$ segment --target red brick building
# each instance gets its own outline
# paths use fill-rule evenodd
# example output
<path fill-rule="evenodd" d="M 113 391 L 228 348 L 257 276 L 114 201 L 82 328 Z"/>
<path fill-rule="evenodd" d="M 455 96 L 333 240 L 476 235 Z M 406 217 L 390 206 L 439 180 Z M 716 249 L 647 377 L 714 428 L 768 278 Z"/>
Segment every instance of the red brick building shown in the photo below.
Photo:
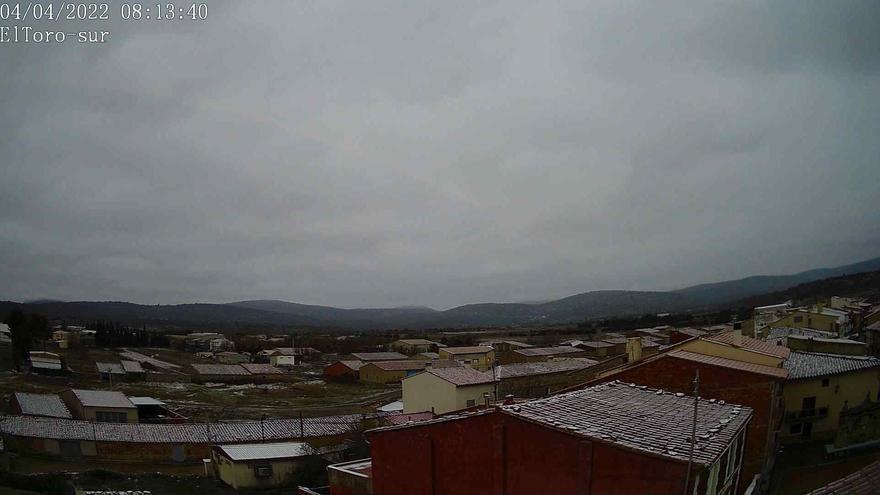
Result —
<path fill-rule="evenodd" d="M 740 483 L 740 490 L 745 489 L 756 474 L 763 474 L 762 479 L 767 478 L 771 469 L 776 443 L 776 432 L 780 426 L 783 413 L 781 401 L 782 386 L 787 376 L 787 370 L 680 350 L 675 350 L 612 371 L 587 385 L 613 380 L 620 380 L 682 393 L 692 393 L 696 369 L 700 371 L 700 396 L 748 406 L 754 411 L 748 428 L 746 451 Z"/>
<path fill-rule="evenodd" d="M 358 381 L 360 368 L 364 366 L 364 362 L 355 360 L 347 361 L 338 361 L 324 368 L 324 376 L 329 381 L 334 381 L 349 382 Z"/>
<path fill-rule="evenodd" d="M 584 494 L 597 495 L 626 493 L 676 495 L 683 493 L 688 465 L 693 398 L 631 384 L 612 382 L 558 395 L 470 414 L 450 416 L 416 424 L 382 428 L 368 432 L 372 450 L 371 487 L 374 495 L 451 495 Z M 732 494 L 739 478 L 746 427 L 752 415 L 749 408 L 701 399 L 696 442 L 689 486 L 688 493 Z M 332 485 L 331 494 L 352 493 Z"/>

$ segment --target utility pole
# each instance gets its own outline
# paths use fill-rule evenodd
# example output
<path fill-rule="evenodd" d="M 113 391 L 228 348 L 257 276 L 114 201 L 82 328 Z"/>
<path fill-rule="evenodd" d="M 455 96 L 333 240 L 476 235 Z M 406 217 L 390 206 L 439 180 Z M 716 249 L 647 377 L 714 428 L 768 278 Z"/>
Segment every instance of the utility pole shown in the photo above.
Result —
<path fill-rule="evenodd" d="M 692 426 L 691 430 L 690 445 L 685 482 L 682 494 L 687 495 L 689 486 L 696 442 L 696 435 L 698 411 L 699 391 L 699 384 L 700 380 L 699 373 L 699 369 L 696 369 L 695 378 L 693 382 L 693 397 L 694 397 Z"/>

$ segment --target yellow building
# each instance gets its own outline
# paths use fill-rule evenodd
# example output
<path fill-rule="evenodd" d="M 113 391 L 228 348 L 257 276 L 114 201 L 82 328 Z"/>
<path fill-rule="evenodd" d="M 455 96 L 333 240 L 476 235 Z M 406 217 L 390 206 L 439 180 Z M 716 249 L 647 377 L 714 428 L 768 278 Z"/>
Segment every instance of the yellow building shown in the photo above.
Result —
<path fill-rule="evenodd" d="M 278 443 L 241 444 L 213 446 L 212 459 L 215 476 L 234 489 L 265 488 L 288 486 L 295 486 L 297 479 L 297 472 L 304 460 L 316 453 L 308 444 L 297 442 L 280 442 Z"/>
<path fill-rule="evenodd" d="M 448 347 L 439 349 L 439 355 L 441 359 L 445 359 L 454 360 L 464 365 L 480 371 L 487 371 L 493 367 L 495 360 L 495 352 L 493 348 L 489 346 L 469 346 L 467 347 Z"/>
<path fill-rule="evenodd" d="M 714 356 L 732 360 L 773 367 L 780 367 L 791 351 L 786 347 L 770 342 L 763 341 L 742 335 L 741 331 L 732 331 L 703 337 L 685 342 L 678 348 L 688 351 L 710 356 Z"/>
<path fill-rule="evenodd" d="M 845 313 L 840 310 L 816 308 L 816 311 L 800 308 L 791 311 L 785 316 L 768 324 L 770 328 L 779 327 L 807 328 L 831 332 L 841 336 L 847 328 L 846 324 L 847 320 Z"/>
<path fill-rule="evenodd" d="M 139 423 L 137 408 L 123 393 L 116 391 L 71 389 L 60 393 L 61 397 L 75 418 L 89 421 L 113 423 Z"/>
<path fill-rule="evenodd" d="M 813 439 L 832 440 L 838 428 L 840 412 L 845 408 L 857 406 L 865 401 L 866 397 L 876 401 L 880 395 L 880 359 L 872 357 L 799 352 L 792 352 L 784 367 L 790 372 L 783 389 L 783 396 L 785 408 L 785 424 L 780 435 L 789 442 Z"/>
<path fill-rule="evenodd" d="M 402 381 L 404 413 L 432 411 L 436 414 L 441 414 L 453 411 L 474 407 L 485 403 L 487 397 L 494 402 L 495 379 L 491 372 L 485 373 L 466 367 L 452 367 L 454 368 L 431 369 L 407 378 Z"/>
<path fill-rule="evenodd" d="M 389 344 L 390 350 L 395 351 L 409 355 L 414 355 L 426 352 L 434 352 L 443 345 L 426 339 L 401 339 Z"/>

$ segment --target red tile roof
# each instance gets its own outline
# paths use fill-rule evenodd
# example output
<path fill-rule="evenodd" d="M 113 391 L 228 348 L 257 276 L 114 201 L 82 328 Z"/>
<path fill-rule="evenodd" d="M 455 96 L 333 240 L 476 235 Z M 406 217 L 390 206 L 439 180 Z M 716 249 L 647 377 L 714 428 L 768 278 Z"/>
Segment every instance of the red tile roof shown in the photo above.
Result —
<path fill-rule="evenodd" d="M 665 355 L 669 357 L 716 366 L 765 375 L 781 379 L 788 378 L 788 371 L 782 368 L 778 368 L 728 359 L 720 357 L 712 356 L 681 350 L 674 350 Z"/>
<path fill-rule="evenodd" d="M 880 494 L 880 461 L 877 461 L 852 474 L 811 492 L 810 495 L 875 495 Z"/>
<path fill-rule="evenodd" d="M 708 341 L 716 342 L 725 344 L 755 352 L 769 355 L 784 359 L 788 358 L 791 352 L 789 348 L 742 335 L 739 344 L 734 344 L 734 331 L 720 333 L 702 338 Z"/>

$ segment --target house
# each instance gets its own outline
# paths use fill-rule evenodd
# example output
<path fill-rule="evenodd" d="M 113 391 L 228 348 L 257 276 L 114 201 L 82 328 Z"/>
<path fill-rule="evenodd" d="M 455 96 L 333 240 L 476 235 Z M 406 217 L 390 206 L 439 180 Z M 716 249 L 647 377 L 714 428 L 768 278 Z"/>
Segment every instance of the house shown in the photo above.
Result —
<path fill-rule="evenodd" d="M 234 350 L 234 343 L 226 338 L 223 334 L 214 332 L 198 332 L 188 334 L 183 337 L 185 349 L 191 352 L 205 351 L 216 352 Z"/>
<path fill-rule="evenodd" d="M 96 362 L 96 368 L 102 380 L 112 381 L 115 377 L 118 380 L 125 377 L 126 373 L 120 363 L 112 363 Z"/>
<path fill-rule="evenodd" d="M 755 338 L 763 338 L 765 335 L 765 329 L 770 323 L 775 322 L 785 317 L 792 306 L 792 301 L 787 301 L 782 303 L 755 307 L 753 310 L 752 322 L 753 320 L 753 333 Z"/>
<path fill-rule="evenodd" d="M 552 359 L 563 358 L 592 357 L 589 352 L 581 348 L 569 346 L 555 346 L 553 347 L 534 347 L 515 350 L 511 353 L 510 362 L 515 363 L 548 361 Z M 608 347 L 612 347 L 609 343 L 604 345 Z"/>
<path fill-rule="evenodd" d="M 870 495 L 878 493 L 878 487 L 880 487 L 880 461 L 876 461 L 863 468 L 845 477 L 809 492 L 809 495 Z"/>
<path fill-rule="evenodd" d="M 435 361 L 425 360 L 400 360 L 396 361 L 381 361 L 365 363 L 359 370 L 359 380 L 364 383 L 383 384 L 400 382 L 402 379 L 420 372 L 428 368 L 455 367 L 460 366 L 457 362 L 449 360 L 439 360 Z"/>
<path fill-rule="evenodd" d="M 140 362 L 129 360 L 121 360 L 120 363 L 122 368 L 125 373 L 127 378 L 131 380 L 143 380 L 146 376 L 146 372 L 143 368 Z"/>
<path fill-rule="evenodd" d="M 115 391 L 70 389 L 61 393 L 62 398 L 75 418 L 89 421 L 111 423 L 138 423 L 139 419 L 136 406 L 121 392 Z"/>
<path fill-rule="evenodd" d="M 193 382 L 215 382 L 238 383 L 249 382 L 253 380 L 253 377 L 249 371 L 240 365 L 236 364 L 190 364 L 196 373 L 192 378 Z"/>
<path fill-rule="evenodd" d="M 407 359 L 406 355 L 396 352 L 362 352 L 358 353 L 352 353 L 351 356 L 356 360 L 365 362 L 378 361 L 387 361 Z"/>
<path fill-rule="evenodd" d="M 301 355 L 295 348 L 275 348 L 269 351 L 269 361 L 272 366 L 281 367 L 292 367 L 302 363 Z"/>
<path fill-rule="evenodd" d="M 128 397 L 129 401 L 137 407 L 138 418 L 140 423 L 181 423 L 185 422 L 187 418 L 168 408 L 165 403 L 157 399 L 150 397 Z"/>
<path fill-rule="evenodd" d="M 516 350 L 534 347 L 530 344 L 517 341 L 509 340 L 500 340 L 498 341 L 489 341 L 480 343 L 480 345 L 488 345 L 495 349 L 496 358 L 496 362 L 502 364 L 507 364 L 511 362 L 511 353 Z"/>
<path fill-rule="evenodd" d="M 845 409 L 862 403 L 867 398 L 880 400 L 880 359 L 873 357 L 801 352 L 793 352 L 783 366 L 790 372 L 783 391 L 785 410 L 785 425 L 781 434 L 784 441 L 791 442 L 810 439 L 823 440 L 833 440 L 838 428 L 840 414 Z"/>
<path fill-rule="evenodd" d="M 366 432 L 371 445 L 372 490 L 374 494 L 549 494 L 559 495 L 580 494 L 600 495 L 621 494 L 729 494 L 737 491 L 746 429 L 752 413 L 748 407 L 700 398 L 692 463 L 688 460 L 695 398 L 632 384 L 611 382 L 563 394 L 471 413 L 450 415 L 413 424 L 379 428 Z"/>
<path fill-rule="evenodd" d="M 29 361 L 30 371 L 35 374 L 48 375 L 60 375 L 65 373 L 61 358 L 58 354 L 42 351 L 29 351 Z"/>
<path fill-rule="evenodd" d="M 600 340 L 600 341 L 611 345 L 614 347 L 605 347 L 605 351 L 606 355 L 613 355 L 622 354 L 626 353 L 627 341 L 629 340 L 625 337 L 609 337 Z M 579 345 L 585 342 L 578 342 Z"/>
<path fill-rule="evenodd" d="M 328 381 L 351 382 L 359 380 L 359 369 L 364 366 L 364 362 L 357 360 L 345 360 L 343 361 L 338 361 L 324 368 L 324 376 Z"/>
<path fill-rule="evenodd" d="M 372 472 L 371 459 L 360 459 L 357 460 L 327 466 L 328 483 L 331 488 L 331 493 L 335 494 L 352 495 L 373 495 L 372 482 Z M 305 492 L 309 495 L 316 492 L 309 493 Z"/>
<path fill-rule="evenodd" d="M 401 339 L 391 343 L 389 346 L 390 350 L 409 355 L 414 355 L 426 352 L 436 352 L 438 348 L 443 345 L 436 342 L 424 339 Z"/>
<path fill-rule="evenodd" d="M 281 375 L 285 372 L 281 369 L 268 363 L 244 363 L 240 365 L 252 375 L 267 377 L 278 375 Z"/>
<path fill-rule="evenodd" d="M 793 351 L 798 351 L 863 356 L 869 353 L 868 345 L 864 342 L 843 338 L 822 338 L 798 336 L 791 336 L 786 339 L 786 346 Z"/>
<path fill-rule="evenodd" d="M 316 450 L 302 442 L 278 442 L 274 443 L 262 443 L 218 445 L 213 447 L 211 456 L 216 477 L 236 490 L 247 489 L 256 489 L 289 486 L 297 481 L 297 471 L 306 459 L 317 454 Z"/>
<path fill-rule="evenodd" d="M 422 412 L 430 411 L 436 414 L 440 414 L 485 404 L 487 399 L 494 400 L 494 389 L 495 381 L 492 373 L 484 373 L 468 367 L 453 367 L 449 368 L 430 369 L 402 380 L 402 391 L 404 406 L 404 413 Z"/>
<path fill-rule="evenodd" d="M 249 357 L 239 353 L 231 351 L 222 351 L 214 354 L 214 359 L 218 362 L 224 364 L 240 364 L 249 362 L 250 361 Z"/>
<path fill-rule="evenodd" d="M 669 334 L 671 331 L 670 327 L 662 326 L 663 327 L 647 328 L 642 328 L 631 331 L 633 336 L 648 337 L 662 344 L 669 344 Z"/>
<path fill-rule="evenodd" d="M 466 346 L 464 347 L 447 347 L 439 349 L 438 353 L 441 359 L 448 360 L 454 360 L 464 365 L 480 371 L 485 371 L 491 369 L 495 361 L 495 352 L 493 348 L 489 346 Z"/>
<path fill-rule="evenodd" d="M 599 372 L 599 378 L 589 384 L 618 380 L 679 393 L 692 393 L 696 371 L 700 374 L 700 396 L 710 399 L 749 406 L 754 413 L 748 427 L 743 464 L 743 477 L 740 481 L 740 488 L 745 488 L 757 474 L 767 479 L 772 471 L 778 430 L 783 414 L 780 398 L 788 374 L 785 369 L 675 349 L 664 353 L 622 366 Z"/>
<path fill-rule="evenodd" d="M 680 350 L 686 350 L 700 354 L 721 357 L 733 360 L 753 363 L 773 367 L 780 367 L 783 361 L 788 358 L 791 352 L 787 347 L 745 336 L 738 329 L 717 334 L 712 334 L 696 339 L 686 341 L 678 345 Z"/>
<path fill-rule="evenodd" d="M 497 385 L 495 396 L 500 399 L 510 396 L 521 398 L 536 398 L 546 396 L 568 387 L 591 380 L 602 370 L 625 363 L 625 359 L 621 356 L 603 361 L 581 358 L 563 359 L 543 362 L 515 363 L 496 366 L 494 370 Z"/>
<path fill-rule="evenodd" d="M 809 328 L 831 332 L 839 336 L 845 336 L 851 328 L 848 313 L 844 311 L 828 308 L 820 307 L 810 308 L 797 308 L 790 311 L 783 317 L 775 321 L 768 324 L 769 327 L 782 327 Z"/>
<path fill-rule="evenodd" d="M 31 416 L 50 417 L 72 419 L 72 415 L 60 397 L 54 394 L 38 394 L 17 392 L 12 395 L 10 402 L 10 410 L 12 414 L 17 414 Z"/>

